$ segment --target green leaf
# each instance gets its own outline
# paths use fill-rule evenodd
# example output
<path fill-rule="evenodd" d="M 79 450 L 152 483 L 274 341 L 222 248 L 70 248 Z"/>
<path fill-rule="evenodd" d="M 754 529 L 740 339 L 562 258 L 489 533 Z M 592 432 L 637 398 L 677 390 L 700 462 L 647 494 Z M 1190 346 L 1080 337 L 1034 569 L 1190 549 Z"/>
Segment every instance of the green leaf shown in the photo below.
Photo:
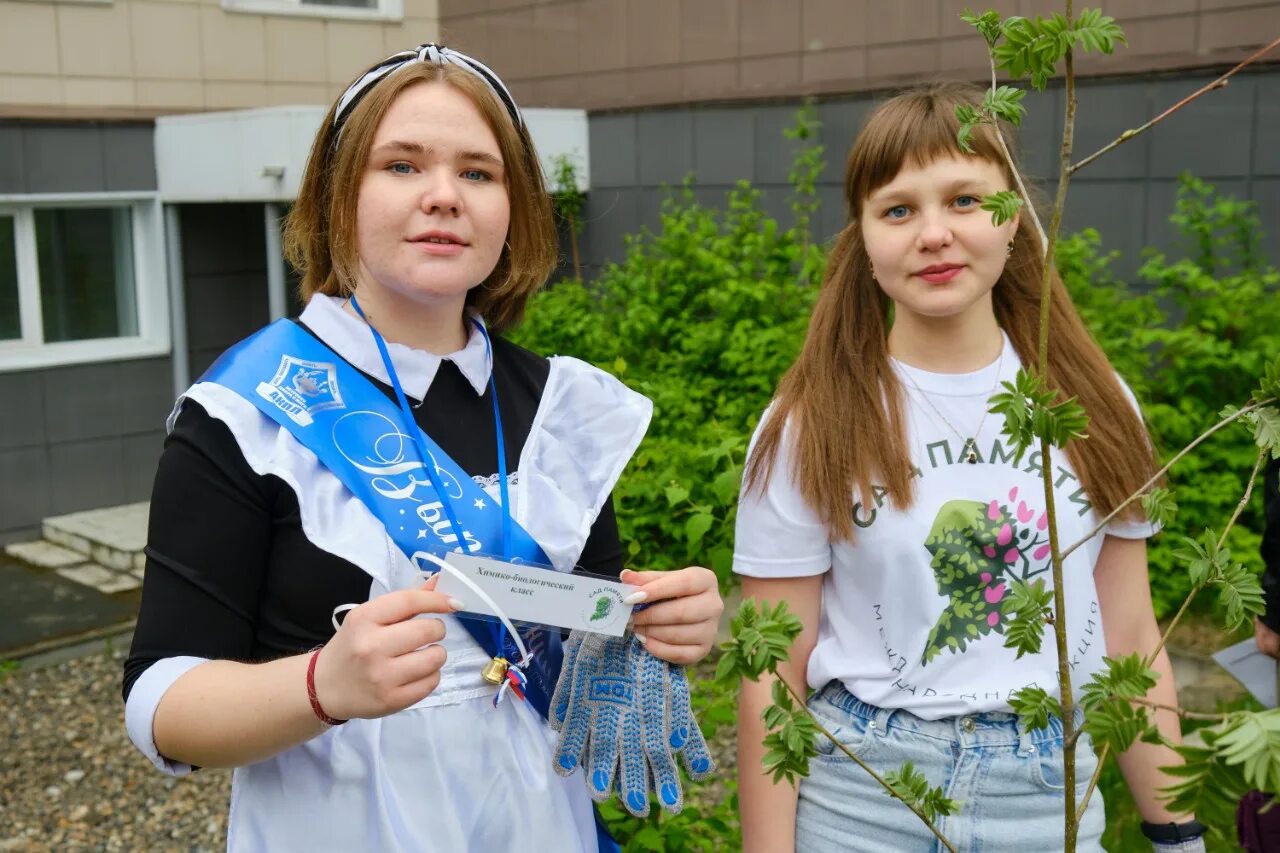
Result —
<path fill-rule="evenodd" d="M 987 43 L 989 48 L 994 47 L 1002 35 L 1001 19 L 997 11 L 988 9 L 979 15 L 966 8 L 960 16 L 964 22 L 976 28 Z"/>
<path fill-rule="evenodd" d="M 1253 399 L 1260 402 L 1267 399 L 1280 397 L 1280 355 L 1265 365 L 1259 388 L 1253 393 Z"/>
<path fill-rule="evenodd" d="M 1174 552 L 1174 557 L 1186 564 L 1189 576 L 1193 585 L 1199 587 L 1207 583 L 1219 573 L 1215 565 L 1217 557 L 1216 535 L 1210 530 L 1206 529 L 1202 535 L 1203 544 L 1199 541 L 1185 536 L 1181 538 L 1185 547 Z"/>
<path fill-rule="evenodd" d="M 1061 705 L 1057 698 L 1050 696 L 1043 688 L 1029 686 L 1019 690 L 1010 697 L 1010 706 L 1019 718 L 1018 723 L 1021 730 L 1026 731 L 1043 728 L 1048 725 L 1050 717 L 1062 717 Z"/>
<path fill-rule="evenodd" d="M 1155 487 L 1141 498 L 1143 508 L 1147 517 L 1152 523 L 1166 528 L 1172 521 L 1177 511 L 1177 505 L 1171 490 L 1163 487 Z"/>
<path fill-rule="evenodd" d="M 1014 79 L 1029 77 L 1034 88 L 1044 90 L 1048 80 L 1056 72 L 1056 64 L 1065 54 L 1071 43 L 1071 37 L 1064 37 L 1064 20 L 1060 21 L 1056 18 L 1046 21 L 1038 17 L 1034 20 L 1018 16 L 1012 16 L 1005 19 L 1002 29 L 1004 40 L 991 50 L 997 68 L 1005 69 Z"/>
<path fill-rule="evenodd" d="M 1244 712 L 1235 717 L 1231 726 L 1223 731 L 1215 746 L 1225 764 L 1241 766 L 1245 782 L 1251 787 L 1265 791 L 1280 790 L 1280 709 L 1271 709 L 1259 712 Z"/>
<path fill-rule="evenodd" d="M 906 762 L 898 768 L 885 773 L 884 780 L 891 790 L 893 795 L 910 805 L 919 808 L 930 821 L 934 821 L 940 816 L 955 814 L 959 807 L 958 803 L 945 797 L 943 788 L 930 786 L 926 777 L 914 768 L 912 762 Z"/>
<path fill-rule="evenodd" d="M 1085 717 L 1084 729 L 1091 737 L 1095 749 L 1108 745 L 1116 754 L 1123 753 L 1151 727 L 1146 707 L 1132 705 L 1126 701 L 1108 703 L 1091 708 Z"/>
<path fill-rule="evenodd" d="M 669 506 L 674 507 L 685 502 L 688 498 L 690 493 L 688 489 L 676 484 L 668 486 L 665 490 L 665 495 Z"/>
<path fill-rule="evenodd" d="M 1258 447 L 1270 453 L 1273 459 L 1280 459 L 1280 410 L 1273 407 L 1264 407 L 1254 411 L 1254 438 Z"/>
<path fill-rule="evenodd" d="M 1225 568 L 1213 582 L 1220 587 L 1220 602 L 1225 608 L 1226 625 L 1231 630 L 1238 630 L 1252 623 L 1253 617 L 1262 615 L 1266 610 L 1266 602 L 1257 575 L 1239 563 L 1232 563 Z"/>
<path fill-rule="evenodd" d="M 1114 699 L 1127 700 L 1144 697 L 1157 683 L 1160 674 L 1145 666 L 1140 655 L 1135 653 L 1115 658 L 1103 657 L 1105 669 L 1095 673 L 1082 689 L 1082 704 L 1088 712 Z"/>
<path fill-rule="evenodd" d="M 983 106 L 984 111 L 1015 126 L 1020 126 L 1027 109 L 1021 102 L 1025 95 L 1025 91 L 1011 86 L 1000 86 L 993 90 L 988 90 L 984 99 Z"/>
<path fill-rule="evenodd" d="M 711 514 L 704 512 L 697 512 L 687 520 L 685 527 L 686 541 L 691 549 L 696 548 L 713 524 L 715 519 Z"/>
<path fill-rule="evenodd" d="M 1122 29 L 1115 23 L 1115 18 L 1103 15 L 1100 9 L 1082 9 L 1072 29 L 1075 39 L 1086 52 L 1109 54 L 1113 53 L 1117 42 L 1128 44 Z"/>
<path fill-rule="evenodd" d="M 983 197 L 980 208 L 992 213 L 993 223 L 998 226 L 1010 221 L 1017 215 L 1018 211 L 1023 205 L 1023 201 L 1016 191 L 1007 190 Z"/>
<path fill-rule="evenodd" d="M 778 664 L 789 659 L 789 649 L 803 629 L 798 617 L 790 613 L 785 602 L 761 606 L 752 598 L 742 602 L 730 625 L 731 638 L 722 645 L 723 654 L 716 675 L 717 680 L 725 681 L 740 678 L 756 680 L 765 672 L 775 673 Z"/>
<path fill-rule="evenodd" d="M 1001 603 L 1001 612 L 1006 617 L 1003 625 L 1004 637 L 1003 646 L 1014 650 L 1018 659 L 1027 654 L 1037 654 L 1041 650 L 1049 607 L 1052 601 L 1052 591 L 1046 589 L 1045 581 L 1040 577 L 1030 584 L 1018 578 L 1011 578 L 1009 592 Z"/>

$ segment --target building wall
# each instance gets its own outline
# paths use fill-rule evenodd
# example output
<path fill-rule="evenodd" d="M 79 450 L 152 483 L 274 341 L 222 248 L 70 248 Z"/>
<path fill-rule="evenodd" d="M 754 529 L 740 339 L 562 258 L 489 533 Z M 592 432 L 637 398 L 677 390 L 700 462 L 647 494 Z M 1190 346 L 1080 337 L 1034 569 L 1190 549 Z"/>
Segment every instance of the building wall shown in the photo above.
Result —
<path fill-rule="evenodd" d="M 1089 226 L 1100 230 L 1106 247 L 1124 253 L 1115 271 L 1132 279 L 1143 247 L 1175 248 L 1177 232 L 1168 224 L 1179 174 L 1185 170 L 1215 183 L 1220 189 L 1256 201 L 1269 240 L 1264 244 L 1275 263 L 1280 261 L 1280 65 L 1238 74 L 1227 88 L 1210 93 L 1150 131 L 1114 150 L 1072 178 L 1064 227 L 1068 232 Z M 787 179 L 793 149 L 781 132 L 793 122 L 799 100 L 786 103 L 693 106 L 592 114 L 590 121 L 591 190 L 588 196 L 582 252 L 592 271 L 623 256 L 623 236 L 658 224 L 658 210 L 668 188 L 692 174 L 697 199 L 718 205 L 735 181 L 747 178 L 763 191 L 762 206 L 786 225 L 791 224 Z M 1215 78 L 1211 72 L 1088 80 L 1079 89 L 1080 115 L 1075 138 L 1076 159 L 1098 149 L 1143 118 L 1155 114 Z M 820 100 L 818 110 L 827 164 L 818 187 L 821 204 L 814 231 L 824 241 L 835 234 L 845 222 L 842 187 L 845 154 L 877 95 L 863 94 Z M 1064 96 L 1059 88 L 1026 96 L 1030 116 L 1021 136 L 1024 166 L 1040 182 L 1043 196 L 1051 197 L 1056 179 Z"/>
<path fill-rule="evenodd" d="M 5 413 L 0 418 L 0 544 L 33 537 L 45 516 L 145 499 L 150 490 L 166 415 L 172 403 L 171 359 L 160 357 L 0 373 L 0 395 Z M 156 184 L 150 123 L 75 122 L 67 123 L 0 121 L 0 194 L 135 191 L 155 191 Z"/>
<path fill-rule="evenodd" d="M 981 80 L 990 73 L 982 40 L 958 18 L 966 0 L 439 0 L 441 39 L 492 63 L 524 105 L 598 109 L 881 89 L 924 77 L 942 76 Z M 1130 45 L 1103 59 L 1083 57 L 1077 67 L 1084 74 L 1144 71 L 1233 63 L 1280 35 L 1280 3 L 1275 0 L 1111 0 L 1102 7 L 1124 27 Z M 989 0 L 976 7 L 993 7 L 1005 14 L 1046 14 L 1063 9 L 1062 0 Z"/>
<path fill-rule="evenodd" d="M 264 211 L 262 203 L 181 205 L 180 209 L 190 377 L 193 382 L 209 367 L 221 352 L 267 323 L 269 319 Z"/>
<path fill-rule="evenodd" d="M 405 0 L 402 21 L 355 20 L 225 10 L 218 0 L 115 0 L 111 2 L 33 2 L 29 0 L 0 0 L 0 116 L 58 117 L 149 116 L 166 113 L 295 104 L 328 104 L 358 71 L 390 53 L 437 37 L 437 0 Z"/>

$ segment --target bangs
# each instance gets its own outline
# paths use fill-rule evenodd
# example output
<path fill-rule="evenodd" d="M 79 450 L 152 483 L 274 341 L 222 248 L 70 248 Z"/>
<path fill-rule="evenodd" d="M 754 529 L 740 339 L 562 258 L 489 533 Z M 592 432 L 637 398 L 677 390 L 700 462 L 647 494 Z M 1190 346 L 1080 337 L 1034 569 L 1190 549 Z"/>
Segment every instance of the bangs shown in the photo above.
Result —
<path fill-rule="evenodd" d="M 960 124 L 955 114 L 956 106 L 981 104 L 984 91 L 967 84 L 940 84 L 896 96 L 874 110 L 850 151 L 846 169 L 845 190 L 849 219 L 856 220 L 859 216 L 862 203 L 873 193 L 893 180 L 904 166 L 925 167 L 940 159 L 955 157 L 974 157 L 994 163 L 1007 174 L 1008 170 L 991 126 L 985 124 L 974 127 L 970 137 L 971 152 L 962 151 L 957 140 Z M 1005 138 L 1012 147 L 1011 134 L 1006 126 L 1001 126 Z"/>

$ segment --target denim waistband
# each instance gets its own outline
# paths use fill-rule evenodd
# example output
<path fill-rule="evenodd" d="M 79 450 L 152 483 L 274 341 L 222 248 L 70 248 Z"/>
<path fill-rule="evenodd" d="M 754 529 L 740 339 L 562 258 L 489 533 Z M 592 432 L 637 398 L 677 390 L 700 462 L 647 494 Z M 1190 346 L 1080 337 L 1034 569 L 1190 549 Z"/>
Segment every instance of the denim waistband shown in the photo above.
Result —
<path fill-rule="evenodd" d="M 884 735 L 895 729 L 905 730 L 921 735 L 951 742 L 961 747 L 1000 746 L 1022 747 L 1060 740 L 1063 735 L 1062 719 L 1052 715 L 1045 727 L 1024 732 L 1019 729 L 1018 715 L 1008 712 L 987 711 L 931 720 L 925 720 L 906 710 L 881 708 L 862 701 L 847 691 L 840 681 L 831 681 L 815 695 L 846 713 L 857 716 L 869 722 L 869 727 Z M 1078 707 L 1073 715 L 1078 729 L 1083 720 L 1083 715 Z"/>

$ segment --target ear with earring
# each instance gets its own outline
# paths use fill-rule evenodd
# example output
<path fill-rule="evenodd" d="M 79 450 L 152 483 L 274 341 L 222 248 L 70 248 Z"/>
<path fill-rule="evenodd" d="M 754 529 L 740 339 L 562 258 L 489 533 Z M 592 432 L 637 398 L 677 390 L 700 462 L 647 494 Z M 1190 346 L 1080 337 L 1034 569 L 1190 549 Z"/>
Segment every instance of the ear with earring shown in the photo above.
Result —
<path fill-rule="evenodd" d="M 1011 239 L 1007 244 L 1006 253 L 1006 258 L 1010 258 L 1014 250 L 1015 244 L 1014 240 Z"/>

